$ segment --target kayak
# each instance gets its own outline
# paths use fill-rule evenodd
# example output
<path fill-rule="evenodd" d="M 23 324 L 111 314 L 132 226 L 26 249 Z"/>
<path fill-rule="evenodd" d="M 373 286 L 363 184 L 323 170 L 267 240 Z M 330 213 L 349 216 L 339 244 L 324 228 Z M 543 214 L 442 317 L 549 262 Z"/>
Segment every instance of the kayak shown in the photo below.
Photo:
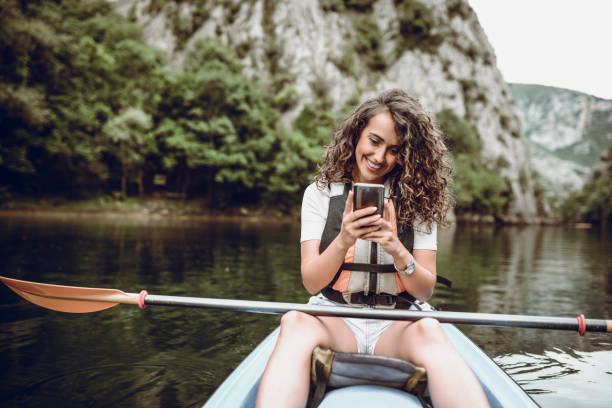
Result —
<path fill-rule="evenodd" d="M 444 323 L 442 326 L 458 351 L 469 365 L 479 380 L 492 407 L 539 407 L 537 403 L 503 370 L 466 336 L 452 324 Z M 250 408 L 255 406 L 260 379 L 266 364 L 275 344 L 279 331 L 278 327 L 262 341 L 242 362 L 218 388 L 203 406 L 205 408 L 227 407 L 232 408 Z M 422 407 L 416 396 L 397 389 L 372 385 L 360 385 L 331 390 L 325 396 L 319 407 L 348 407 L 355 408 L 364 407 L 389 406 L 396 403 L 404 407 Z"/>

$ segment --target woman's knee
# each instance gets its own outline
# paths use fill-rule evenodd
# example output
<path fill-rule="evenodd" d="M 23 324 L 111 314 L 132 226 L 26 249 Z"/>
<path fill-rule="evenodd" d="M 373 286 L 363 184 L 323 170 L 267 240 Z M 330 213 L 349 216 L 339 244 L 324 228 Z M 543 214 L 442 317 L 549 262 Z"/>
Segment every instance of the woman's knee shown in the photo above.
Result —
<path fill-rule="evenodd" d="M 306 326 L 310 323 L 309 321 L 312 317 L 305 313 L 297 311 L 289 311 L 282 316 L 280 324 L 281 330 L 292 331 L 297 329 L 298 330 L 302 327 Z"/>
<path fill-rule="evenodd" d="M 409 325 L 410 335 L 418 338 L 418 340 L 426 344 L 442 343 L 446 343 L 446 336 L 444 330 L 437 319 L 430 318 L 423 318 Z"/>
<path fill-rule="evenodd" d="M 282 337 L 315 338 L 319 336 L 322 330 L 321 324 L 317 322 L 316 318 L 303 312 L 293 311 L 289 311 L 282 316 L 280 324 L 280 336 Z"/>

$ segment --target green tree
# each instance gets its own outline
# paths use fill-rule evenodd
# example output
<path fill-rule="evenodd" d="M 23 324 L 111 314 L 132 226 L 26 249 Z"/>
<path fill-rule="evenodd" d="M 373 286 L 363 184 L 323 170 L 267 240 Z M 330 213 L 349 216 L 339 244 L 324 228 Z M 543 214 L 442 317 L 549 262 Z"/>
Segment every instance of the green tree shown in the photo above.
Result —
<path fill-rule="evenodd" d="M 456 208 L 459 213 L 464 212 L 472 212 L 486 214 L 500 215 L 505 211 L 511 195 L 511 191 L 507 181 L 493 172 L 486 168 L 478 158 L 473 155 L 463 154 L 453 155 L 453 183 L 451 188 L 455 195 L 456 204 Z"/>
<path fill-rule="evenodd" d="M 139 196 L 142 196 L 144 192 L 144 166 L 147 152 L 155 151 L 154 140 L 149 131 L 152 125 L 151 117 L 140 109 L 136 108 L 128 108 L 110 120 L 104 125 L 103 132 L 110 139 L 114 146 L 112 152 L 117 158 L 121 165 L 121 191 L 124 198 L 127 194 L 127 184 L 129 175 L 135 172 L 137 176 Z"/>
<path fill-rule="evenodd" d="M 399 36 L 397 44 L 397 53 L 400 54 L 406 49 L 417 48 L 427 52 L 435 52 L 443 39 L 441 35 L 434 33 L 435 21 L 433 13 L 429 6 L 418 0 L 394 0 L 399 21 Z"/>
<path fill-rule="evenodd" d="M 298 129 L 279 127 L 277 131 L 277 151 L 273 163 L 273 170 L 269 178 L 266 197 L 268 201 L 276 203 L 287 209 L 301 200 L 301 190 L 310 183 L 316 171 L 316 165 L 321 159 L 324 152 L 323 144 L 320 139 L 328 140 L 330 135 L 321 128 L 317 129 L 321 132 L 316 138 L 308 137 Z"/>
<path fill-rule="evenodd" d="M 0 4 L 0 45 L 4 51 L 0 55 L 0 121 L 4 135 L 0 141 L 0 172 L 16 191 L 45 193 L 52 192 L 75 193 L 106 182 L 109 172 L 104 153 L 110 149 L 103 134 L 103 126 L 120 111 L 129 106 L 139 106 L 144 101 L 154 98 L 156 79 L 162 68 L 162 58 L 142 42 L 140 28 L 114 12 L 111 5 L 103 0 L 89 1 L 65 0 L 61 2 L 21 2 L 5 0 Z"/>
<path fill-rule="evenodd" d="M 457 213 L 472 212 L 490 214 L 503 214 L 511 197 L 511 190 L 508 181 L 486 167 L 482 158 L 482 143 L 473 127 L 463 120 L 450 110 L 443 110 L 436 117 L 439 125 L 445 135 L 447 145 L 450 151 L 453 162 L 453 181 L 451 188 L 455 196 Z"/>
<path fill-rule="evenodd" d="M 380 31 L 377 24 L 370 14 L 364 14 L 359 16 L 355 25 L 356 29 L 356 34 L 354 42 L 355 51 L 363 58 L 370 69 L 377 71 L 383 71 L 388 66 L 381 52 L 380 35 Z"/>
<path fill-rule="evenodd" d="M 292 109 L 299 101 L 299 95 L 291 85 L 293 75 L 277 65 L 275 78 L 262 78 L 263 89 L 244 74 L 242 65 L 233 53 L 217 40 L 204 39 L 187 55 L 183 71 L 167 71 L 161 54 L 143 43 L 141 28 L 114 12 L 111 4 L 104 0 L 47 2 L 35 1 L 0 0 L 0 125 L 3 131 L 0 141 L 0 177 L 7 182 L 1 193 L 60 194 L 70 197 L 114 189 L 118 183 L 126 195 L 130 181 L 137 180 L 139 193 L 143 194 L 146 176 L 163 169 L 180 191 L 192 193 L 200 186 L 212 203 L 278 201 L 295 203 L 299 198 L 297 192 L 309 182 L 333 129 L 335 120 L 323 81 L 318 84 L 316 106 L 306 105 L 291 126 L 281 125 L 280 112 Z M 377 51 L 378 43 L 365 34 L 362 46 Z M 368 2 L 352 2 L 349 8 L 355 10 Z M 276 53 L 271 67 L 279 64 Z"/>
<path fill-rule="evenodd" d="M 571 194 L 561 206 L 561 213 L 565 219 L 574 221 L 579 220 L 598 223 L 608 224 L 612 222 L 612 147 L 603 154 L 582 190 Z"/>
<path fill-rule="evenodd" d="M 473 127 L 463 120 L 461 120 L 451 109 L 444 109 L 436 115 L 437 122 L 444 132 L 446 145 L 451 153 L 456 154 L 476 154 L 481 152 L 482 148 L 482 142 Z"/>
<path fill-rule="evenodd" d="M 186 193 L 189 189 L 191 174 L 195 171 L 205 174 L 207 181 L 206 192 L 213 203 L 213 194 L 220 189 L 227 195 L 227 199 L 265 189 L 265 181 L 271 170 L 276 114 L 271 109 L 260 90 L 242 73 L 242 66 L 231 52 L 215 39 L 204 39 L 196 44 L 193 52 L 187 56 L 184 72 L 172 77 L 163 91 L 158 108 L 159 124 L 155 131 L 159 141 L 167 153 L 163 160 L 167 169 L 181 174 L 181 190 Z"/>
<path fill-rule="evenodd" d="M 57 42 L 52 29 L 40 21 L 27 19 L 17 1 L 4 0 L 0 4 L 0 76 L 0 126 L 2 130 L 0 138 L 0 176 L 8 188 L 27 190 L 37 172 L 37 164 L 34 155 L 39 153 L 43 140 L 37 135 L 45 130 L 51 117 L 44 88 L 37 86 L 36 75 L 52 75 L 53 54 Z"/>

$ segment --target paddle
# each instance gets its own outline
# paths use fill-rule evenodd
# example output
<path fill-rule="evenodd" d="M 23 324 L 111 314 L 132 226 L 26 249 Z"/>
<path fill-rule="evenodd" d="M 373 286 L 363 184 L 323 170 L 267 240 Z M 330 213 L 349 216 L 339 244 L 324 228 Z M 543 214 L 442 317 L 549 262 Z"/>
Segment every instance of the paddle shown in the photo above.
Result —
<path fill-rule="evenodd" d="M 426 317 L 434 318 L 443 323 L 505 327 L 533 328 L 567 330 L 577 330 L 582 336 L 586 332 L 612 332 L 612 320 L 586 319 L 581 315 L 577 318 L 475 313 L 431 311 L 393 310 L 324 306 L 290 303 L 225 299 L 151 295 L 144 291 L 139 294 L 122 292 L 116 289 L 86 288 L 46 284 L 0 277 L 0 280 L 16 293 L 34 304 L 57 311 L 76 313 L 85 313 L 103 310 L 119 304 L 134 304 L 143 308 L 147 305 L 177 306 L 242 311 L 257 313 L 282 314 L 293 310 L 316 315 L 414 321 Z"/>

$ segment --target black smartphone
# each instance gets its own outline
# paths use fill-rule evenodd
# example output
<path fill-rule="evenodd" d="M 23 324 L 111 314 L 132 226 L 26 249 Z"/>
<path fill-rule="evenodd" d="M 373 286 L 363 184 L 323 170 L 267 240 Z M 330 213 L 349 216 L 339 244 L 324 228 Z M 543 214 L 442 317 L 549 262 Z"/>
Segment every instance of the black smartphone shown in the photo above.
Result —
<path fill-rule="evenodd" d="M 362 208 L 374 206 L 378 208 L 378 212 L 382 218 L 384 211 L 384 185 L 380 184 L 355 183 L 353 186 L 353 197 L 354 201 L 353 206 L 353 210 L 357 210 Z"/>

